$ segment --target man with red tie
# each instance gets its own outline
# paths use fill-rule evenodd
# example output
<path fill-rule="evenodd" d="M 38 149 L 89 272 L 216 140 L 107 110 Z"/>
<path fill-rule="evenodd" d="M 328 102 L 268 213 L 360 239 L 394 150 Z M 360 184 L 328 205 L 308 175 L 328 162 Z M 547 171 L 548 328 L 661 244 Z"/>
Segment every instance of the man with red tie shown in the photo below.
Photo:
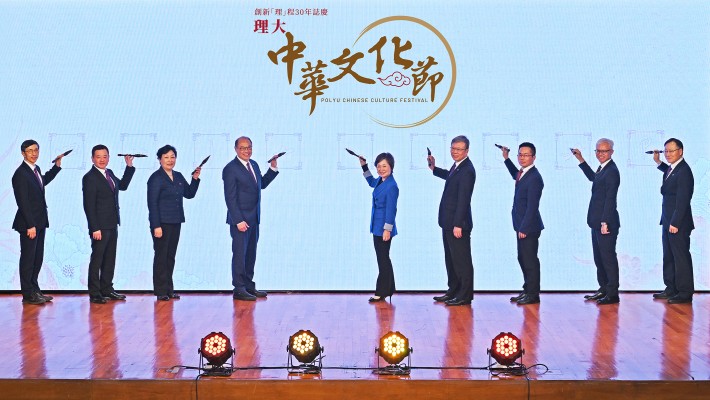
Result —
<path fill-rule="evenodd" d="M 21 290 L 23 298 L 22 303 L 38 305 L 52 300 L 54 297 L 42 294 L 38 282 L 38 277 L 43 261 L 44 245 L 46 229 L 49 228 L 47 206 L 45 198 L 45 188 L 56 176 L 61 169 L 62 154 L 55 159 L 55 164 L 44 176 L 36 163 L 39 157 L 39 144 L 34 140 L 25 140 L 21 145 L 21 153 L 24 159 L 13 175 L 12 182 L 14 194 L 18 209 L 13 222 L 12 228 L 20 234 L 20 251 L 19 270 Z"/>
<path fill-rule="evenodd" d="M 663 153 L 668 164 L 661 162 L 659 152 L 654 152 L 653 158 L 664 175 L 661 189 L 662 199 L 662 213 L 660 223 L 662 226 L 663 266 L 663 280 L 666 287 L 662 292 L 652 295 L 656 299 L 666 299 L 669 304 L 691 303 L 694 292 L 693 270 L 690 249 L 690 236 L 694 226 L 691 205 L 691 201 L 694 189 L 694 179 L 691 169 L 683 157 L 683 143 L 674 137 L 665 141 Z"/>
<path fill-rule="evenodd" d="M 87 220 L 92 249 L 88 271 L 88 289 L 91 303 L 104 304 L 109 300 L 125 300 L 126 296 L 116 292 L 113 285 L 117 245 L 117 227 L 120 223 L 120 217 L 118 193 L 127 189 L 135 170 L 133 166 L 133 156 L 125 156 L 126 167 L 122 179 L 117 178 L 111 169 L 106 168 L 109 162 L 109 149 L 104 145 L 99 144 L 92 148 L 92 167 L 82 178 L 83 204 Z"/>
<path fill-rule="evenodd" d="M 504 163 L 515 182 L 515 187 L 512 214 L 513 227 L 516 233 L 518 259 L 523 275 L 524 280 L 523 291 L 517 296 L 509 299 L 519 305 L 535 304 L 540 302 L 539 296 L 540 288 L 540 262 L 538 256 L 539 238 L 544 227 L 539 210 L 540 199 L 544 185 L 541 175 L 534 164 L 536 157 L 536 148 L 532 143 L 524 142 L 519 145 L 517 157 L 520 167 L 519 171 L 508 157 L 509 148 L 502 147 L 502 152 Z"/>

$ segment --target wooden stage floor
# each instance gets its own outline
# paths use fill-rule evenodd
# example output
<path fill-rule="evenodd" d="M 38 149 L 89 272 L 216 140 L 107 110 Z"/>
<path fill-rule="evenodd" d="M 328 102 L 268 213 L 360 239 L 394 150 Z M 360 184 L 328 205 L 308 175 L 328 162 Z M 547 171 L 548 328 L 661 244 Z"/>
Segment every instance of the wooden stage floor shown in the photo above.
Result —
<path fill-rule="evenodd" d="M 0 295 L 0 398 L 15 399 L 65 398 L 198 399 L 305 397 L 309 399 L 368 398 L 417 399 L 477 398 L 586 399 L 610 398 L 687 399 L 710 399 L 710 294 L 696 294 L 693 304 L 672 305 L 651 298 L 650 293 L 621 293 L 621 304 L 602 306 L 584 301 L 580 293 L 542 293 L 540 305 L 518 306 L 507 301 L 511 294 L 488 293 L 476 294 L 472 307 L 447 307 L 432 300 L 432 294 L 395 294 L 391 302 L 368 304 L 369 294 L 335 293 L 273 293 L 255 302 L 232 301 L 230 294 L 187 294 L 178 300 L 159 302 L 150 294 L 129 294 L 128 299 L 103 305 L 90 304 L 86 295 L 58 294 L 53 302 L 40 306 L 22 305 L 20 295 Z M 236 348 L 235 367 L 255 367 L 237 371 L 229 378 L 197 377 L 197 371 L 172 366 L 197 366 L 200 339 L 214 330 L 226 333 Z M 512 332 L 522 339 L 524 350 L 523 364 L 544 364 L 550 369 L 534 368 L 527 377 L 493 376 L 487 371 L 467 368 L 488 366 L 487 347 L 500 331 Z M 322 374 L 313 376 L 288 375 L 286 369 L 288 337 L 300 329 L 311 329 L 325 348 Z M 382 377 L 371 372 L 377 365 L 376 347 L 381 336 L 391 330 L 400 331 L 411 340 L 413 369 L 409 377 Z"/>

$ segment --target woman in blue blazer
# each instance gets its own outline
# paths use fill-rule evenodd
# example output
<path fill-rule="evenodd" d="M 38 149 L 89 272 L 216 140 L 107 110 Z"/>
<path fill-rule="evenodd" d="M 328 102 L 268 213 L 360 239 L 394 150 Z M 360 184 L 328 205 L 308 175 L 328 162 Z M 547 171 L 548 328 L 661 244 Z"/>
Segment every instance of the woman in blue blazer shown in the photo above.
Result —
<path fill-rule="evenodd" d="M 199 177 L 201 170 L 199 166 L 192 175 L 192 179 L 189 185 L 181 173 L 174 170 L 177 154 L 177 150 L 172 146 L 166 145 L 157 150 L 157 157 L 160 162 L 160 168 L 151 175 L 147 183 L 147 196 L 150 226 L 154 247 L 153 276 L 154 293 L 159 300 L 167 301 L 171 299 L 180 299 L 179 295 L 174 292 L 173 281 L 172 277 L 175 263 L 175 256 L 180 235 L 181 225 L 185 220 L 183 205 L 183 198 L 191 199 L 195 196 L 200 182 Z"/>
<path fill-rule="evenodd" d="M 394 157 L 389 153 L 381 153 L 376 157 L 375 164 L 379 178 L 373 178 L 364 159 L 360 158 L 363 174 L 369 185 L 374 188 L 372 196 L 372 205 L 370 231 L 373 235 L 374 246 L 378 264 L 379 272 L 376 285 L 375 295 L 369 298 L 369 302 L 376 302 L 383 301 L 387 296 L 391 297 L 395 290 L 395 284 L 392 264 L 389 256 L 391 240 L 397 233 L 395 220 L 399 190 L 392 173 L 394 166 Z"/>

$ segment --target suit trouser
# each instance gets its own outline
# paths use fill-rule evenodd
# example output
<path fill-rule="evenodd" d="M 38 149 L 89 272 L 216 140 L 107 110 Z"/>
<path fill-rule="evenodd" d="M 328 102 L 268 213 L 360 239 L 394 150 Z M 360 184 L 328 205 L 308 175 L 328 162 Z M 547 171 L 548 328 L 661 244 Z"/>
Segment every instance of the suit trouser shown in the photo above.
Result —
<path fill-rule="evenodd" d="M 446 294 L 460 300 L 469 301 L 473 299 L 473 269 L 471 251 L 470 230 L 462 230 L 462 238 L 456 238 L 453 234 L 453 229 L 442 229 L 442 233 L 444 248 L 448 287 Z"/>
<path fill-rule="evenodd" d="M 236 225 L 230 225 L 230 234 L 232 238 L 232 284 L 234 288 L 234 292 L 246 290 L 255 290 L 255 284 L 253 280 L 258 238 L 259 238 L 259 224 L 253 224 L 244 232 L 239 231 Z"/>
<path fill-rule="evenodd" d="M 597 270 L 597 278 L 599 286 L 599 290 L 610 297 L 618 297 L 619 279 L 619 269 L 616 250 L 616 246 L 618 235 L 618 228 L 611 231 L 607 234 L 602 234 L 600 229 L 591 229 L 594 259 Z"/>
<path fill-rule="evenodd" d="M 30 239 L 25 232 L 20 232 L 20 250 L 19 271 L 21 290 L 23 298 L 27 299 L 35 292 L 39 292 L 38 277 L 43 261 L 44 247 L 46 228 L 41 229 L 36 229 L 36 235 L 34 239 Z"/>
<path fill-rule="evenodd" d="M 681 229 L 675 234 L 668 233 L 668 225 L 663 225 L 662 237 L 663 253 L 663 279 L 666 286 L 666 293 L 674 295 L 676 294 L 685 298 L 691 298 L 694 292 L 694 286 L 692 260 L 690 252 L 690 237 L 691 231 L 686 229 Z"/>
<path fill-rule="evenodd" d="M 88 271 L 88 290 L 90 296 L 95 297 L 108 294 L 114 291 L 113 284 L 116 256 L 118 231 L 115 227 L 114 229 L 101 229 L 101 240 L 94 240 L 92 236 L 92 251 Z"/>
<path fill-rule="evenodd" d="M 518 238 L 516 231 L 518 261 L 522 270 L 524 281 L 523 292 L 530 296 L 538 296 L 540 291 L 540 262 L 538 257 L 538 253 L 540 232 L 528 233 L 524 239 Z"/>
<path fill-rule="evenodd" d="M 159 296 L 171 295 L 174 293 L 173 274 L 175 263 L 175 258 L 181 230 L 181 224 L 161 224 L 162 234 L 161 238 L 156 238 L 152 234 L 154 251 L 153 270 L 153 277 L 154 295 Z"/>
<path fill-rule="evenodd" d="M 381 297 L 391 296 L 395 291 L 395 283 L 392 263 L 390 257 L 390 250 L 392 238 L 388 241 L 383 240 L 382 236 L 377 236 L 373 234 L 373 240 L 379 271 L 376 283 L 375 295 Z"/>

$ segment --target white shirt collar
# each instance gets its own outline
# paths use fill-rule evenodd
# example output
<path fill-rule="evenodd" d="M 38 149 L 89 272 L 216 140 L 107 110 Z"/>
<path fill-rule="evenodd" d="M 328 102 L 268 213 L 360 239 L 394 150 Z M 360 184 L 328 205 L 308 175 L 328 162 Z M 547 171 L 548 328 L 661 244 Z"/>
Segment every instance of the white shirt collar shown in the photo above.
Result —
<path fill-rule="evenodd" d="M 465 156 L 467 157 L 463 157 L 465 158 L 460 161 L 456 162 L 455 163 L 455 168 L 457 168 L 460 164 L 461 163 L 467 159 L 469 157 Z"/>
<path fill-rule="evenodd" d="M 610 157 L 609 159 L 600 165 L 601 169 L 605 168 L 609 163 L 612 159 Z"/>
<path fill-rule="evenodd" d="M 669 166 L 673 169 L 675 169 L 679 163 L 683 161 L 684 158 L 682 157 L 674 163 Z"/>
<path fill-rule="evenodd" d="M 23 160 L 34 172 L 36 165 L 29 162 L 25 160 Z"/>

